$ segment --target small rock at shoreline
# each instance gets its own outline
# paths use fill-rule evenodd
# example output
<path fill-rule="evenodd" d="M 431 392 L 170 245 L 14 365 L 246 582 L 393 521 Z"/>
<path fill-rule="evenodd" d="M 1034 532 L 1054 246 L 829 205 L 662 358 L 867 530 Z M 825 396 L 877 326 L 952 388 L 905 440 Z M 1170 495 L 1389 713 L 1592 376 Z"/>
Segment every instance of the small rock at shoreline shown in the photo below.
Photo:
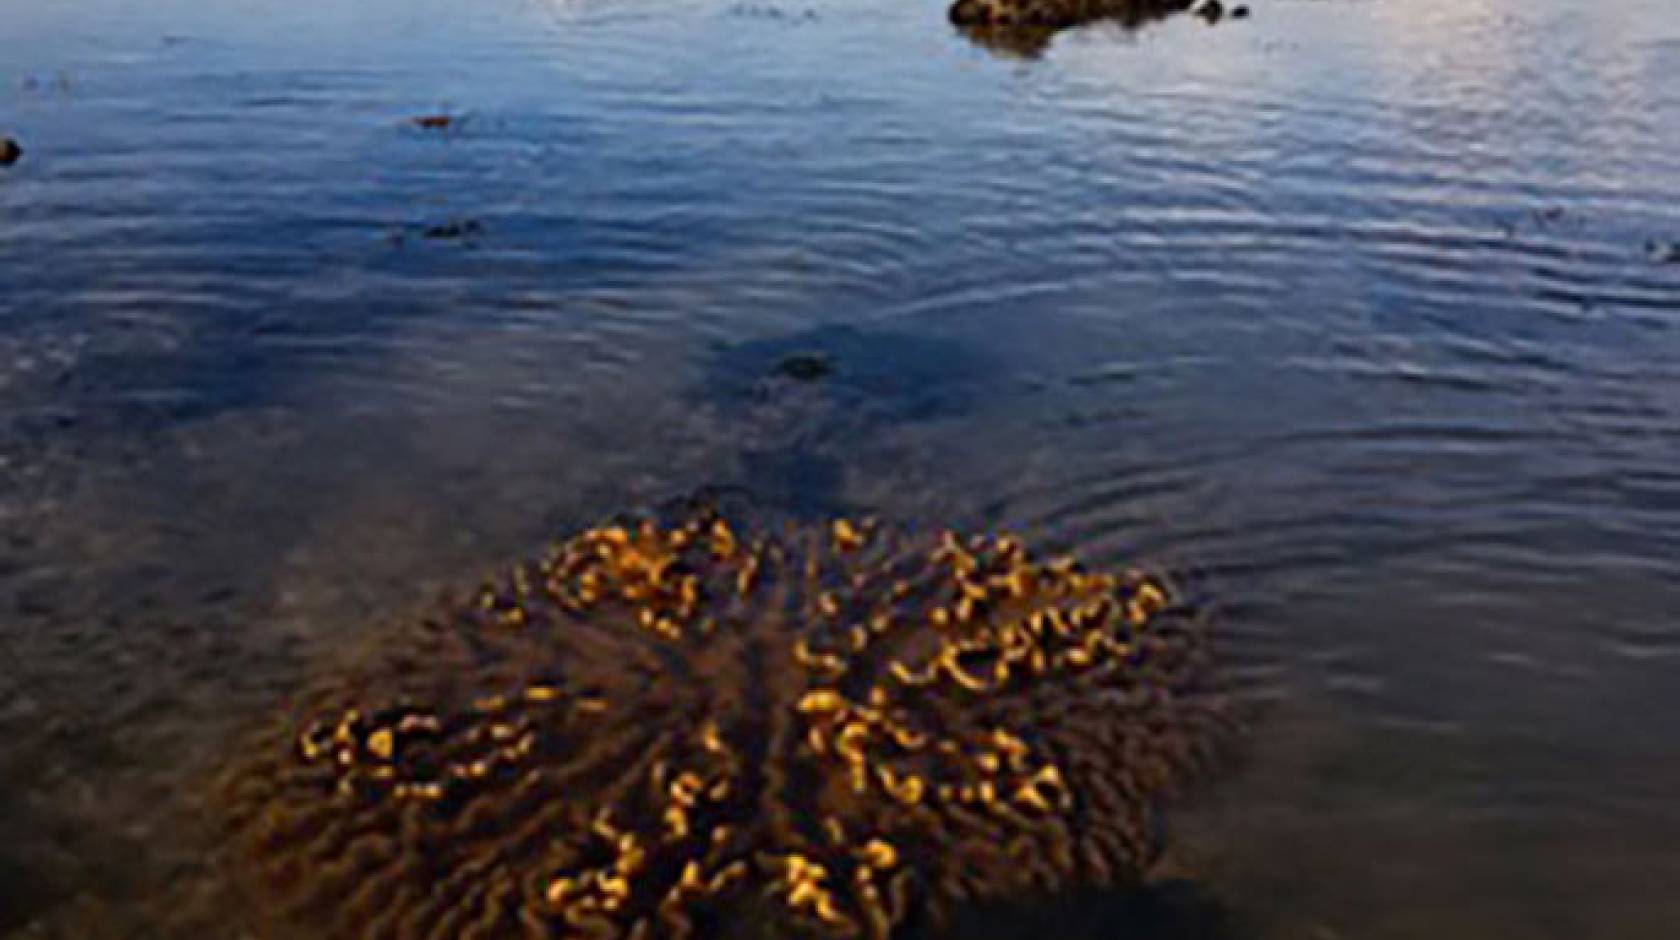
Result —
<path fill-rule="evenodd" d="M 1210 24 L 1217 24 L 1225 15 L 1225 8 L 1221 0 L 1208 0 L 1194 11 L 1195 15 L 1199 16 Z"/>
<path fill-rule="evenodd" d="M 23 156 L 23 150 L 21 146 L 15 139 L 8 137 L 0 138 L 0 166 L 9 166 L 14 164 Z"/>

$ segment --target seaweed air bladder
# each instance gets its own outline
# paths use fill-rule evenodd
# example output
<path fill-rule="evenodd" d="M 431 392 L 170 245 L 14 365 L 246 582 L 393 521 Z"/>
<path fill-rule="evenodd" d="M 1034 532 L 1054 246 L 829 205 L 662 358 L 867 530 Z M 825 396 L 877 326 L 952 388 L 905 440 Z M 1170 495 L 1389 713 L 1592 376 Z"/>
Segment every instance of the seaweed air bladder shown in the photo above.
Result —
<path fill-rule="evenodd" d="M 1135 885 L 1158 853 L 1157 812 L 1208 766 L 1229 720 L 1213 687 L 1201 622 L 1163 581 L 1140 572 L 1089 572 L 1071 560 L 1041 561 L 1010 536 L 913 533 L 851 520 L 754 528 L 704 509 L 675 517 L 594 527 L 405 626 L 374 632 L 366 649 L 323 671 L 285 714 L 244 741 L 216 784 L 231 857 L 254 927 L 325 937 L 701 938 L 748 914 L 784 936 L 884 938 L 941 921 L 959 905 L 1035 897 L 1073 888 Z"/>

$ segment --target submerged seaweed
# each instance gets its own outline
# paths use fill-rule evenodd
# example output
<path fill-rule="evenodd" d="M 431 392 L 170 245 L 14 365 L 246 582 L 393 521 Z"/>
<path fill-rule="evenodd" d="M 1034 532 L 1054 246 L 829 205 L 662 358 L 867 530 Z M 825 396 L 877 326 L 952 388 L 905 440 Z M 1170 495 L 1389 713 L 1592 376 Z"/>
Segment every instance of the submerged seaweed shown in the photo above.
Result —
<path fill-rule="evenodd" d="M 753 530 L 701 510 L 678 519 L 593 528 L 409 627 L 376 638 L 376 647 L 316 683 L 288 717 L 240 752 L 218 788 L 248 904 L 271 924 L 302 925 L 324 937 L 679 937 L 704 934 L 749 910 L 785 935 L 883 938 L 981 900 L 1015 900 L 1081 888 L 1136 884 L 1159 852 L 1158 809 L 1208 763 L 1226 725 L 1226 710 L 1212 689 L 1201 624 L 1162 581 L 1140 572 L 1091 573 L 1070 560 L 1038 561 L 1013 537 L 909 534 L 858 521 Z"/>
<path fill-rule="evenodd" d="M 1009 382 L 1004 366 L 981 348 L 937 336 L 876 326 L 829 325 L 718 347 L 708 359 L 701 380 L 689 392 L 692 401 L 724 424 L 719 433 L 738 443 L 741 462 L 739 484 L 784 512 L 810 519 L 828 517 L 844 506 L 844 470 L 860 441 L 878 439 L 890 430 L 918 423 L 951 419 L 978 411 Z"/>

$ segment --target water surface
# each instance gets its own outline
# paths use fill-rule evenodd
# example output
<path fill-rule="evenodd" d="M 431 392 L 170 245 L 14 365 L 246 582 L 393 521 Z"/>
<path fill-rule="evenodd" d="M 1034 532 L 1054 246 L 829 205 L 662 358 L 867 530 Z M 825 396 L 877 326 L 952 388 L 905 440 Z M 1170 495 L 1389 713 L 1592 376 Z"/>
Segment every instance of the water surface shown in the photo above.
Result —
<path fill-rule="evenodd" d="M 732 487 L 794 512 L 867 511 L 914 523 L 1011 528 L 1103 563 L 1143 558 L 1196 571 L 1220 605 L 1221 639 L 1239 692 L 1262 716 L 1245 763 L 1181 817 L 1172 866 L 1253 937 L 1666 939 L 1680 921 L 1680 733 L 1680 354 L 1680 266 L 1663 260 L 1680 227 L 1680 28 L 1668 0 L 1267 0 L 1244 22 L 1098 26 L 1061 35 L 1035 58 L 1003 57 L 952 32 L 937 1 L 861 0 L 741 5 L 722 0 L 554 0 L 0 4 L 0 125 L 27 153 L 0 175 L 0 873 L 0 937 L 198 936 L 228 919 L 192 806 L 208 765 L 323 654 L 372 624 L 585 522 L 709 486 Z M 779 356 L 828 355 L 833 375 L 792 383 L 775 373 Z M 460 117 L 443 133 L 409 123 L 434 112 Z"/>

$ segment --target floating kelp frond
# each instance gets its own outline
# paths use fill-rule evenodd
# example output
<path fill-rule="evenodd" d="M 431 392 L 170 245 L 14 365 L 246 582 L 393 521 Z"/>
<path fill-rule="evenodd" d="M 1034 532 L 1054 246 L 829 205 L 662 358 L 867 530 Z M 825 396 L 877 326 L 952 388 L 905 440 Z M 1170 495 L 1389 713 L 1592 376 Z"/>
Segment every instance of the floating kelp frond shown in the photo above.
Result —
<path fill-rule="evenodd" d="M 856 521 L 751 532 L 705 512 L 674 522 L 595 528 L 498 578 L 414 628 L 378 638 L 379 648 L 301 697 L 298 716 L 239 759 L 223 780 L 234 848 L 253 907 L 323 937 L 686 937 L 750 905 L 795 935 L 885 938 L 907 922 L 968 902 L 1137 880 L 1156 852 L 1155 812 L 1206 763 L 1224 725 L 1224 710 L 1211 690 L 1199 623 L 1161 581 L 1139 572 L 1091 573 L 1070 561 L 1038 561 L 1014 538 L 909 535 Z"/>

